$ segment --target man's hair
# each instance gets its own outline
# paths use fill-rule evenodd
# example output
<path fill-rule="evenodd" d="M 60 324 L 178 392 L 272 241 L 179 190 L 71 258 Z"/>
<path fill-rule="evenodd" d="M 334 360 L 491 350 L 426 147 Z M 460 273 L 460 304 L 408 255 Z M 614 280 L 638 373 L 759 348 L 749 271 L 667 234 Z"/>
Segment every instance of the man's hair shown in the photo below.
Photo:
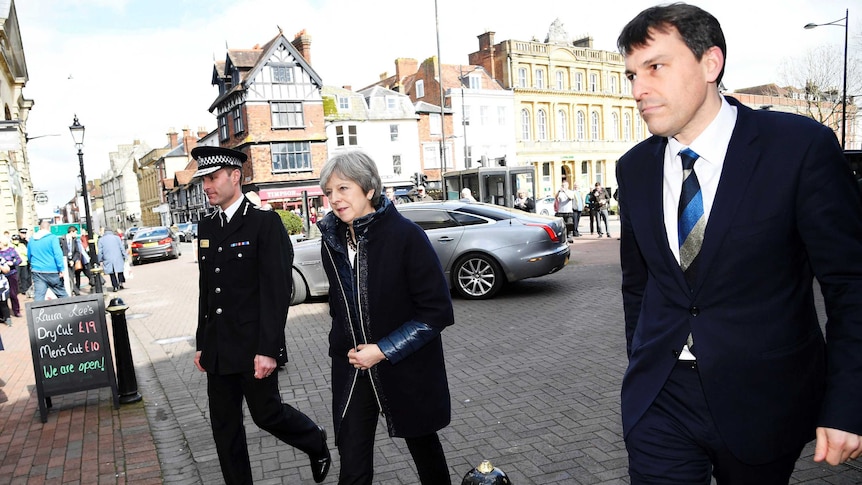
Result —
<path fill-rule="evenodd" d="M 67 233 L 76 232 L 77 232 L 77 228 L 75 226 L 71 226 L 67 229 Z"/>
<path fill-rule="evenodd" d="M 330 158 L 324 165 L 320 173 L 320 187 L 325 193 L 327 183 L 332 175 L 337 173 L 342 177 L 352 181 L 359 185 L 364 193 L 374 190 L 371 202 L 374 207 L 378 207 L 383 194 L 382 183 L 376 164 L 368 154 L 358 150 L 341 153 Z"/>
<path fill-rule="evenodd" d="M 721 26 L 715 17 L 701 8 L 683 3 L 672 4 L 655 6 L 642 11 L 624 27 L 617 40 L 617 45 L 620 52 L 625 55 L 629 55 L 633 49 L 645 46 L 649 41 L 653 40 L 653 32 L 669 33 L 671 28 L 675 28 L 684 42 L 699 62 L 705 53 L 713 46 L 718 47 L 726 60 L 716 80 L 716 84 L 720 83 L 722 79 L 727 56 L 725 39 Z"/>

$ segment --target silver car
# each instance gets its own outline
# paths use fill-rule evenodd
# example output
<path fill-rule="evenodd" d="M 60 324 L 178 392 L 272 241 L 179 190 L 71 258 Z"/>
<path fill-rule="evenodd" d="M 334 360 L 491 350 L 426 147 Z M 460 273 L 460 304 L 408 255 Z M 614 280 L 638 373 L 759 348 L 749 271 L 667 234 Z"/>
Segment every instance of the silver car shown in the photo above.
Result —
<path fill-rule="evenodd" d="M 491 299 L 506 283 L 551 274 L 561 269 L 568 263 L 570 253 L 562 218 L 548 217 L 490 204 L 453 201 L 400 204 L 396 206 L 403 215 L 424 229 L 441 262 L 450 288 L 465 299 Z M 328 294 L 328 282 L 321 263 L 320 238 L 297 243 L 294 247 L 293 286 L 291 305 L 302 303 L 309 296 L 324 296 Z"/>

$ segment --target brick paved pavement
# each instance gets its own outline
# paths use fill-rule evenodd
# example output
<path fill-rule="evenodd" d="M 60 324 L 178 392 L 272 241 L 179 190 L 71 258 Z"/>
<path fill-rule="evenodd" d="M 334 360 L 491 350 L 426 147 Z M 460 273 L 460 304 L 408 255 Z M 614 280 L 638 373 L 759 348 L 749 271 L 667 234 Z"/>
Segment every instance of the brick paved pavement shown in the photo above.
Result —
<path fill-rule="evenodd" d="M 453 405 L 453 422 L 441 433 L 454 483 L 481 460 L 488 459 L 508 473 L 514 484 L 627 484 L 625 450 L 620 438 L 619 384 L 624 367 L 624 339 L 619 289 L 618 240 L 585 236 L 574 241 L 571 265 L 553 276 L 512 284 L 496 300 L 473 302 L 455 299 L 456 325 L 443 332 Z M 130 307 L 127 316 L 139 388 L 145 400 L 113 410 L 108 389 L 71 394 L 55 398 L 46 425 L 39 421 L 26 327 L 20 318 L 14 328 L 0 328 L 7 352 L 0 352 L 0 377 L 4 378 L 10 401 L 0 405 L 0 483 L 144 483 L 208 484 L 222 482 L 209 427 L 204 376 L 192 366 L 197 269 L 187 244 L 182 259 L 134 267 L 135 276 L 120 294 Z M 324 300 L 292 307 L 287 330 L 291 362 L 280 376 L 283 398 L 331 430 L 329 367 L 326 345 L 328 310 Z M 306 457 L 263 433 L 248 418 L 247 429 L 256 484 L 313 483 Z M 382 424 L 377 433 L 375 484 L 415 484 L 415 472 L 403 441 L 389 439 Z M 799 461 L 792 483 L 862 484 L 862 471 L 843 466 L 835 468 L 813 464 L 810 445 Z M 325 483 L 336 483 L 337 453 L 331 476 Z M 611 230 L 616 237 L 618 223 L 612 220 Z"/>

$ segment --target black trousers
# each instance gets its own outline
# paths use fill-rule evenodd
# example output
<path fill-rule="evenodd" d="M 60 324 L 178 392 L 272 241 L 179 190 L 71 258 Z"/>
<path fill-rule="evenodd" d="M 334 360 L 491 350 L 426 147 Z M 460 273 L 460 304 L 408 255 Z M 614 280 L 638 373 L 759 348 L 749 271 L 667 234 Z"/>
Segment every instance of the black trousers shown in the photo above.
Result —
<path fill-rule="evenodd" d="M 583 211 L 575 210 L 573 214 L 573 232 L 575 236 L 580 236 L 579 227 L 579 222 Z"/>
<path fill-rule="evenodd" d="M 373 461 L 374 441 L 379 414 L 379 410 L 369 378 L 361 376 L 358 380 L 338 433 L 337 443 L 340 459 L 339 485 L 371 485 L 373 477 Z M 417 468 L 421 485 L 447 485 L 452 483 L 442 446 L 436 433 L 432 433 L 421 437 L 405 438 L 406 443 Z"/>
<path fill-rule="evenodd" d="M 256 425 L 288 445 L 292 446 L 307 454 L 316 455 L 322 454 L 320 433 L 315 422 L 301 412 L 282 402 L 278 387 L 278 372 L 263 379 L 255 379 L 252 371 L 240 374 L 222 375 L 207 372 L 210 417 L 219 460 L 226 485 L 253 484 L 246 435 L 243 421 L 242 402 L 243 398 Z"/>
<path fill-rule="evenodd" d="M 742 462 L 730 452 L 713 422 L 700 381 L 696 365 L 682 360 L 675 367 L 657 398 L 626 438 L 626 446 L 629 456 L 629 472 L 632 485 L 682 484 L 689 485 L 710 485 L 710 475 L 714 476 L 718 485 L 786 485 L 805 444 L 800 442 L 797 450 L 766 464 L 753 465 Z"/>

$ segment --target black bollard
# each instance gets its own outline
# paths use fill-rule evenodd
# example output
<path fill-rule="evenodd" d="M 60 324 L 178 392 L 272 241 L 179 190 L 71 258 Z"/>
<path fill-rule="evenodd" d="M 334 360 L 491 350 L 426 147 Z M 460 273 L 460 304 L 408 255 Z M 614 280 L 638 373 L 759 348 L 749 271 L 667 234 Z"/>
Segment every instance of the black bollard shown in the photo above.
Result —
<path fill-rule="evenodd" d="M 501 470 L 493 466 L 490 462 L 486 460 L 481 463 L 475 468 L 469 471 L 463 478 L 461 485 L 511 485 L 511 482 L 506 474 Z"/>
<path fill-rule="evenodd" d="M 128 331 L 125 313 L 128 307 L 121 298 L 113 298 L 106 310 L 111 314 L 115 351 L 116 370 L 118 382 L 119 403 L 123 404 L 134 403 L 142 400 L 142 396 L 138 393 L 135 371 L 130 347 Z"/>

